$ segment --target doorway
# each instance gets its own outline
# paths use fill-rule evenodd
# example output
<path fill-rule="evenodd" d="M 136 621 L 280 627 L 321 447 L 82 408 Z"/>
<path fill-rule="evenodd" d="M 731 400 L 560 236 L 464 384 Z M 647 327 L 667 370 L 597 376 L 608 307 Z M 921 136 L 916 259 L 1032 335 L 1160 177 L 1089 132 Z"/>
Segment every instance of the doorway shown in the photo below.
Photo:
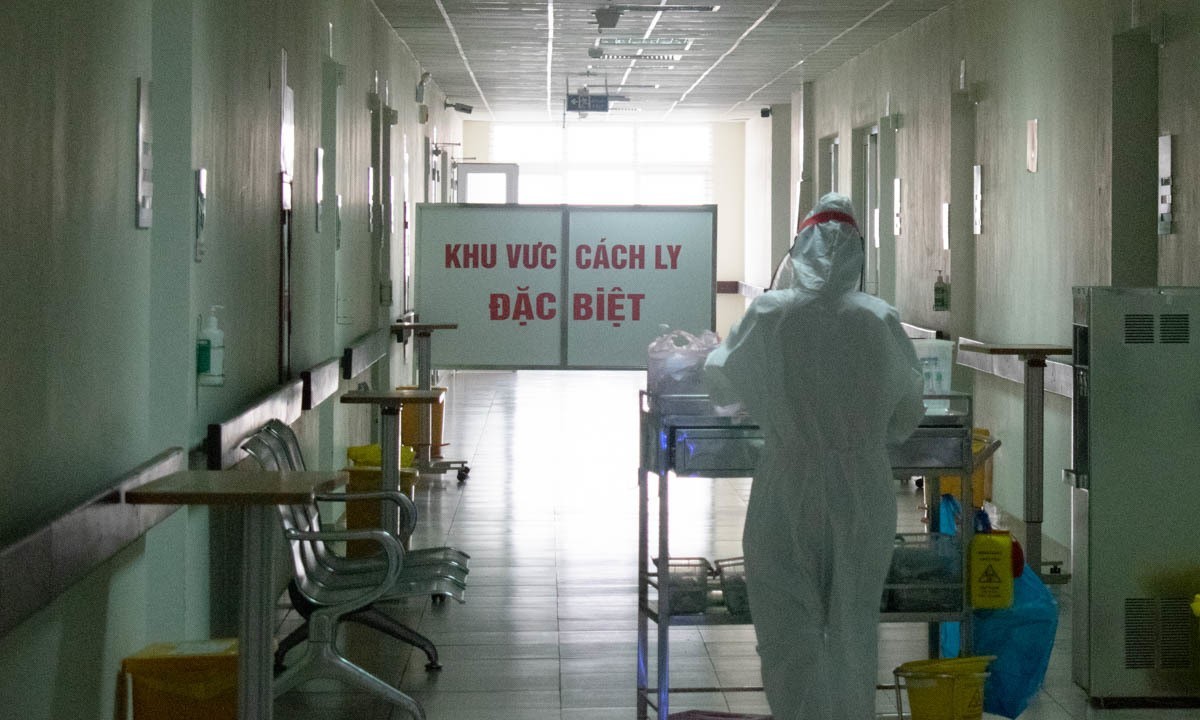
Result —
<path fill-rule="evenodd" d="M 863 291 L 873 295 L 879 295 L 879 251 L 880 247 L 879 230 L 880 198 L 879 125 L 873 125 L 852 130 L 852 185 L 851 196 L 864 241 L 864 256 Z"/>

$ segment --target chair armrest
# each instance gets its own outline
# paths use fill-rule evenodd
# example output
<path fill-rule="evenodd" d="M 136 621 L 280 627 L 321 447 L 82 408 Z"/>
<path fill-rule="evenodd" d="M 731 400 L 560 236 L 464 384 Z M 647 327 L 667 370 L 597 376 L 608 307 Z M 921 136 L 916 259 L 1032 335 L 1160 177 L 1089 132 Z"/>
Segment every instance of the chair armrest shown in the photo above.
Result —
<path fill-rule="evenodd" d="M 390 501 L 400 509 L 400 536 L 407 537 L 414 531 L 418 516 L 417 509 L 411 498 L 401 492 L 394 490 L 381 490 L 379 491 L 355 491 L 325 492 L 314 494 L 314 499 L 318 501 L 333 502 L 382 501 Z"/>
<path fill-rule="evenodd" d="M 384 555 L 385 567 L 381 567 L 384 571 L 374 583 L 342 586 L 335 602 L 330 602 L 327 611 L 335 616 L 351 612 L 374 602 L 389 592 L 398 581 L 403 567 L 404 550 L 398 538 L 383 530 L 321 531 L 302 531 L 289 528 L 284 531 L 286 539 L 293 542 L 325 542 L 359 540 L 376 542 L 380 545 Z M 303 577 L 296 580 L 303 586 L 308 584 Z"/>

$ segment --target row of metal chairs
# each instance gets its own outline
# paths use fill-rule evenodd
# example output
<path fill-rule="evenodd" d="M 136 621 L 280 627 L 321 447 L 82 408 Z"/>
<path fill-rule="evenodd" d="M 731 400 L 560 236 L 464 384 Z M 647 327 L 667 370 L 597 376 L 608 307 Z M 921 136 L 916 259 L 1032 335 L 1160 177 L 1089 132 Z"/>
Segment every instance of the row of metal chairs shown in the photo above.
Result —
<path fill-rule="evenodd" d="M 280 642 L 275 655 L 275 692 L 277 696 L 313 678 L 331 677 L 375 693 L 418 718 L 424 718 L 423 710 L 414 699 L 353 663 L 339 651 L 335 633 L 341 620 L 368 626 L 421 649 L 426 654 L 428 670 L 440 669 L 436 647 L 430 639 L 382 611 L 377 605 L 426 595 L 440 601 L 448 597 L 464 602 L 469 555 L 453 548 L 441 547 L 412 550 L 403 547 L 417 522 L 417 508 L 408 496 L 394 489 L 371 492 L 332 492 L 315 495 L 308 504 L 279 506 L 280 519 L 290 547 L 291 575 L 287 589 L 291 603 L 305 621 Z M 382 530 L 338 531 L 323 527 L 317 502 L 394 502 L 400 519 L 398 535 Z M 245 440 L 241 447 L 267 469 L 305 470 L 305 462 L 296 436 L 287 424 L 273 419 Z M 328 543 L 365 539 L 378 544 L 382 553 L 368 557 L 347 557 L 336 552 Z M 303 655 L 291 665 L 285 664 L 288 652 L 307 640 Z"/>

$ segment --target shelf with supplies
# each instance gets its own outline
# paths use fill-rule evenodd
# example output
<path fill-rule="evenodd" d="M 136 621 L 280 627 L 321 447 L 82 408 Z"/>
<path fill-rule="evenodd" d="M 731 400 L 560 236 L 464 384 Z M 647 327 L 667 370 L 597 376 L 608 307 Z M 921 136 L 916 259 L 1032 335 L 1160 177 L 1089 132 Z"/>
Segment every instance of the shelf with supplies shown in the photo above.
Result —
<path fill-rule="evenodd" d="M 659 720 L 669 717 L 669 693 L 753 691 L 760 687 L 671 687 L 669 669 L 669 626 L 679 625 L 745 624 L 751 622 L 745 591 L 745 576 L 741 558 L 717 559 L 672 556 L 669 547 L 669 490 L 675 478 L 735 478 L 752 476 L 766 441 L 762 431 L 751 419 L 732 408 L 715 407 L 707 395 L 657 395 L 643 391 L 639 394 L 639 529 L 637 718 L 645 720 L 652 710 Z M 881 600 L 881 622 L 930 622 L 930 651 L 935 653 L 938 622 L 960 622 L 963 652 L 969 652 L 971 619 L 964 573 L 972 530 L 971 523 L 959 523 L 959 534 L 898 533 L 893 561 Z M 969 478 L 973 470 L 971 395 L 959 393 L 926 396 L 927 415 L 909 440 L 889 451 L 896 476 L 923 476 L 933 497 L 939 497 L 939 477 L 944 474 Z M 650 623 L 656 624 L 656 663 L 658 687 L 649 687 Z M 971 508 L 972 482 L 960 482 L 960 498 L 963 508 Z M 650 478 L 657 477 L 657 508 L 651 507 Z M 650 547 L 652 522 L 657 526 L 657 548 Z M 930 507 L 930 527 L 937 527 L 936 507 Z"/>

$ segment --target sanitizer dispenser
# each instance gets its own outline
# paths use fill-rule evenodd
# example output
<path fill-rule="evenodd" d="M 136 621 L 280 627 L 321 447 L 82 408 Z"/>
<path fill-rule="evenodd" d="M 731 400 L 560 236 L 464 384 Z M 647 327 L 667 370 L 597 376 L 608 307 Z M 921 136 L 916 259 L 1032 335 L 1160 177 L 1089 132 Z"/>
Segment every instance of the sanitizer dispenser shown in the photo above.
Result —
<path fill-rule="evenodd" d="M 199 385 L 214 386 L 223 385 L 224 381 L 223 359 L 224 353 L 224 332 L 219 328 L 216 312 L 224 306 L 215 305 L 210 308 L 208 316 L 204 319 L 199 335 L 197 345 L 197 365 L 198 381 Z"/>

